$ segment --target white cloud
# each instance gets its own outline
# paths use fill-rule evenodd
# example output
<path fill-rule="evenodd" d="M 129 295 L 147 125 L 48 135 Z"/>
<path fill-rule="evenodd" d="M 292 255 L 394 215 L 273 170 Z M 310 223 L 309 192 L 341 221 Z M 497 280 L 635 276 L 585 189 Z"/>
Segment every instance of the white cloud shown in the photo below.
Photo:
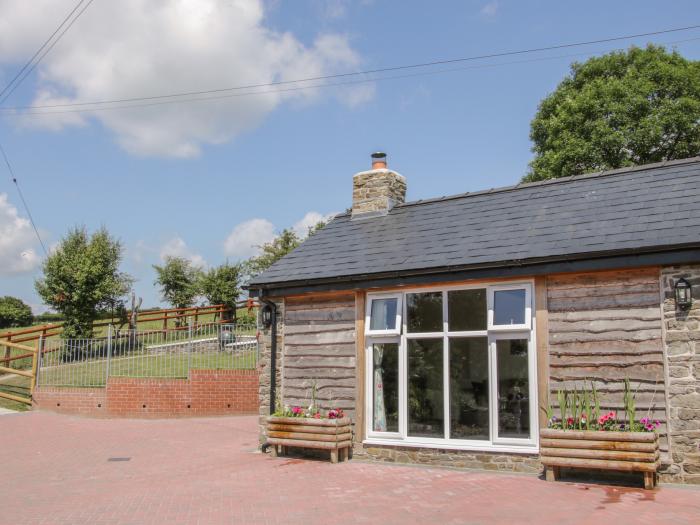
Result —
<path fill-rule="evenodd" d="M 197 267 L 204 268 L 207 266 L 207 262 L 201 255 L 194 252 L 190 249 L 182 238 L 178 237 L 174 237 L 166 242 L 160 249 L 160 257 L 163 262 L 167 256 L 180 257 L 190 260 L 193 265 Z"/>
<path fill-rule="evenodd" d="M 499 4 L 498 0 L 492 0 L 486 4 L 481 8 L 480 13 L 485 16 L 495 16 L 497 13 L 499 8 Z"/>
<path fill-rule="evenodd" d="M 244 259 L 258 254 L 260 246 L 273 240 L 280 229 L 276 228 L 274 224 L 266 219 L 256 218 L 241 223 L 236 226 L 224 241 L 224 254 L 235 259 Z M 322 220 L 327 221 L 334 217 L 337 213 L 324 214 L 314 211 L 309 211 L 298 221 L 291 228 L 299 237 L 304 238 L 308 235 L 308 230 Z"/>
<path fill-rule="evenodd" d="M 271 222 L 265 219 L 256 218 L 241 223 L 236 226 L 224 241 L 224 251 L 225 255 L 233 258 L 240 259 L 246 258 L 257 254 L 259 250 L 259 246 L 274 239 L 275 235 L 275 227 Z"/>
<path fill-rule="evenodd" d="M 321 35 L 310 45 L 303 43 L 292 33 L 275 31 L 265 26 L 264 0 L 183 0 L 177 1 L 124 0 L 117 2 L 95 2 L 40 64 L 34 104 L 45 104 L 117 99 L 291 80 L 357 69 L 361 60 L 344 35 L 333 33 Z M 86 113 L 56 113 L 49 117 L 25 115 L 21 124 L 57 130 L 69 125 L 84 125 L 93 117 L 114 133 L 119 144 L 130 153 L 141 155 L 188 157 L 197 155 L 202 145 L 224 143 L 260 124 L 268 114 L 286 100 L 313 102 L 326 93 L 333 93 L 343 102 L 352 106 L 373 97 L 373 86 L 359 87 L 327 90 L 313 89 L 224 98 L 188 103 L 159 105 Z M 75 1 L 35 0 L 31 2 L 0 2 L 0 66 L 0 78 L 6 80 L 68 12 Z M 343 3 L 339 1 L 333 12 L 342 13 Z"/>
<path fill-rule="evenodd" d="M 28 272 L 36 268 L 40 262 L 40 258 L 35 249 L 36 242 L 31 224 L 27 219 L 20 217 L 17 210 L 8 200 L 7 194 L 0 192 L 0 274 L 7 275 Z"/>
<path fill-rule="evenodd" d="M 304 217 L 294 224 L 292 228 L 300 237 L 306 237 L 308 234 L 309 228 L 314 227 L 319 221 L 327 221 L 336 215 L 336 213 L 331 213 L 325 215 L 315 211 L 310 211 L 305 214 Z"/>

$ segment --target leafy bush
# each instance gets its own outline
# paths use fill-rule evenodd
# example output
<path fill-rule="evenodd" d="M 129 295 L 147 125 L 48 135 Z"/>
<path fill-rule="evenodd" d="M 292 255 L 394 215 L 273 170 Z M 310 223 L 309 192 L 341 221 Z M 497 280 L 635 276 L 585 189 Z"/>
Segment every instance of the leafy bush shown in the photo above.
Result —
<path fill-rule="evenodd" d="M 20 299 L 11 296 L 0 297 L 0 328 L 4 328 L 25 326 L 31 324 L 33 319 L 32 309 Z"/>

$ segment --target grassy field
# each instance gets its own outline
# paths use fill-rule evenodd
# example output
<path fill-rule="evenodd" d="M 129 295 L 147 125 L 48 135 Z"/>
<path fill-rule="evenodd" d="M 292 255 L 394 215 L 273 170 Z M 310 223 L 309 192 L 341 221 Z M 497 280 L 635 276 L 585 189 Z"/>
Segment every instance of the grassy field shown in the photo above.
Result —
<path fill-rule="evenodd" d="M 0 378 L 0 391 L 24 397 L 29 397 L 30 383 L 30 379 L 25 377 L 17 376 L 9 376 Z M 22 411 L 28 410 L 29 406 L 23 403 L 18 402 L 3 398 L 0 398 L 0 408 L 4 408 L 13 410 Z"/>
<path fill-rule="evenodd" d="M 110 359 L 109 377 L 147 377 L 186 378 L 189 369 L 242 369 L 255 367 L 256 352 L 252 350 L 236 353 L 214 351 L 208 352 L 194 352 L 190 355 L 183 353 L 168 353 L 119 357 Z M 83 361 L 75 364 L 66 364 L 42 369 L 39 379 L 40 386 L 68 386 L 85 387 L 105 385 L 107 360 Z"/>
<path fill-rule="evenodd" d="M 163 320 L 153 321 L 140 322 L 138 325 L 138 331 L 162 330 L 163 326 Z M 25 358 L 20 360 L 12 361 L 10 366 L 13 368 L 25 369 L 31 368 L 31 358 Z M 198 324 L 205 324 L 217 322 L 218 318 L 217 314 L 202 314 L 198 316 Z M 95 328 L 94 337 L 98 338 L 107 336 L 108 326 L 100 326 Z M 25 351 L 18 349 L 10 349 L 9 356 L 12 357 L 25 354 Z M 4 333 L 18 331 L 27 328 L 31 328 L 31 326 L 26 327 L 19 327 L 6 330 L 0 330 L 0 338 Z M 36 348 L 38 344 L 38 340 L 22 342 L 21 344 Z M 6 355 L 5 350 L 0 340 L 0 360 Z M 242 318 L 247 313 L 247 309 L 239 309 L 239 318 Z M 175 333 L 181 333 L 183 338 L 187 336 L 184 330 L 180 332 L 169 332 L 169 338 Z M 168 323 L 169 330 L 175 328 L 175 320 L 173 320 Z M 254 334 L 256 329 L 252 329 L 242 333 L 247 333 Z M 52 336 L 46 340 L 59 339 L 59 336 Z M 193 322 L 195 318 L 191 317 L 189 320 Z M 108 321 L 99 321 L 101 323 Z"/>
<path fill-rule="evenodd" d="M 193 352 L 190 356 L 186 353 L 164 353 L 145 355 L 115 357 L 110 360 L 110 377 L 186 378 L 190 369 L 222 370 L 229 369 L 247 369 L 254 368 L 256 364 L 256 349 L 247 349 L 239 352 L 217 351 Z M 107 361 L 103 359 L 96 359 L 77 363 L 65 363 L 55 366 L 50 366 L 41 370 L 38 384 L 46 386 L 105 387 Z M 17 395 L 29 397 L 30 378 L 9 375 L 0 378 L 0 391 Z M 26 410 L 30 408 L 25 404 L 6 399 L 0 397 L 0 407 L 16 410 Z"/>

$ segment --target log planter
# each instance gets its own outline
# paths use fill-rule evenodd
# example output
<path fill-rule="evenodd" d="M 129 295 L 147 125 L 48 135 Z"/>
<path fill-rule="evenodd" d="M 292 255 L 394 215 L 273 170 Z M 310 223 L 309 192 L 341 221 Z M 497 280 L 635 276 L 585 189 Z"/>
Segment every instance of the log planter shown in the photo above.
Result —
<path fill-rule="evenodd" d="M 267 441 L 272 447 L 272 455 L 276 456 L 286 453 L 288 447 L 294 447 L 326 450 L 330 451 L 330 458 L 332 463 L 348 459 L 349 450 L 352 445 L 352 435 L 351 422 L 350 418 L 334 419 L 324 419 L 271 416 L 267 420 Z"/>
<path fill-rule="evenodd" d="M 630 472 L 642 472 L 644 476 L 644 487 L 649 490 L 655 486 L 660 457 L 657 432 L 578 431 L 553 429 L 543 429 L 540 433 L 540 456 L 545 469 L 546 481 L 556 481 L 561 467 L 570 468 L 597 469 Z"/>

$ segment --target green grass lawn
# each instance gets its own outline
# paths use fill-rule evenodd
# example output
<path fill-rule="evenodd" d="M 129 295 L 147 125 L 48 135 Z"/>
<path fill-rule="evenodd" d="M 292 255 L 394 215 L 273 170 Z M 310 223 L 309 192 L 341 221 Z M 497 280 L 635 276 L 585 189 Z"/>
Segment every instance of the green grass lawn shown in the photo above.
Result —
<path fill-rule="evenodd" d="M 169 353 L 113 357 L 110 361 L 109 376 L 114 377 L 186 378 L 189 369 L 241 369 L 254 368 L 256 364 L 256 350 L 246 350 L 238 353 L 213 351 L 186 353 Z M 39 385 L 46 386 L 100 387 L 105 385 L 107 359 L 96 359 L 73 364 L 68 363 L 42 368 L 39 378 Z"/>
<path fill-rule="evenodd" d="M 171 321 L 168 325 L 170 330 L 167 336 L 168 341 L 175 341 L 189 338 L 187 330 L 175 331 L 175 322 Z M 148 322 L 139 323 L 139 332 L 156 331 L 160 331 L 163 327 L 163 321 L 152 321 Z M 10 362 L 10 367 L 20 369 L 30 369 L 32 365 L 32 359 L 30 357 Z M 207 324 L 212 323 L 217 320 L 214 314 L 203 314 L 198 317 L 198 324 Z M 107 336 L 108 326 L 95 327 L 94 337 L 98 338 Z M 11 348 L 9 352 L 9 358 L 28 353 L 22 349 Z M 246 330 L 237 330 L 237 334 L 251 335 L 255 335 L 256 331 L 254 326 Z M 5 355 L 5 348 L 0 340 L 0 365 L 5 365 L 1 361 Z M 39 342 L 35 340 L 20 343 L 37 349 L 38 343 Z M 15 331 L 23 329 L 22 327 L 9 330 L 0 331 L 0 336 L 7 331 Z M 61 338 L 58 336 L 47 338 L 47 341 L 54 341 Z M 206 327 L 204 329 L 208 331 Z"/>

